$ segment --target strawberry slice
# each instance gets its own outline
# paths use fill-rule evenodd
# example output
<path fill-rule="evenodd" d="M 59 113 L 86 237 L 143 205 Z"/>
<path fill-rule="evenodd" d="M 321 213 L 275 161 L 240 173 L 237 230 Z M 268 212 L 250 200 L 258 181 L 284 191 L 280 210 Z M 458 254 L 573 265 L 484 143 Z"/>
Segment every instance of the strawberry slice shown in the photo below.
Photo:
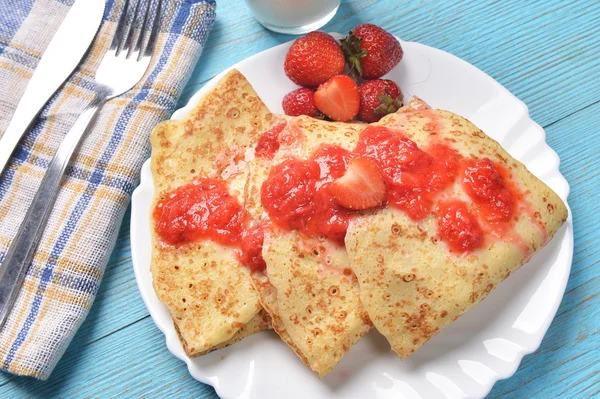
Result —
<path fill-rule="evenodd" d="M 377 207 L 383 204 L 386 198 L 386 185 L 377 165 L 371 159 L 358 157 L 350 160 L 348 167 L 344 175 L 332 183 L 331 192 L 337 203 L 343 207 L 355 210 L 362 210 Z"/>
<path fill-rule="evenodd" d="M 353 119 L 357 115 L 360 105 L 360 101 L 358 89 L 356 84 L 352 78 L 346 75 L 335 75 L 326 82 L 320 85 L 314 95 L 314 101 L 317 109 L 330 118 L 335 121 L 347 122 Z"/>

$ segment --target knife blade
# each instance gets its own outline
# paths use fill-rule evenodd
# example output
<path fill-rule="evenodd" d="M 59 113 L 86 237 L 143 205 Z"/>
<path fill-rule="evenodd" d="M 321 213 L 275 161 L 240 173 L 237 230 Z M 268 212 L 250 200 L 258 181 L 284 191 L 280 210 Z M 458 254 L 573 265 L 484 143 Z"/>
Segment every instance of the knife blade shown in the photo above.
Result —
<path fill-rule="evenodd" d="M 59 28 L 51 40 L 31 78 L 6 130 L 0 138 L 0 177 L 13 152 L 20 140 L 44 105 L 66 80 L 80 62 L 94 38 L 102 21 L 105 5 L 105 0 L 76 0 L 67 14 Z"/>

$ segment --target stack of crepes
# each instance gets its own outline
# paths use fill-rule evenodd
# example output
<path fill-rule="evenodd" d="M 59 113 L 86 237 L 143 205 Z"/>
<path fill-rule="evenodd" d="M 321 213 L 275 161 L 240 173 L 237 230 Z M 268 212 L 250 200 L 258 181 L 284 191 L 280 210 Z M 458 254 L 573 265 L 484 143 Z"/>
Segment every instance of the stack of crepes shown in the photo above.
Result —
<path fill-rule="evenodd" d="M 469 121 L 448 111 L 434 110 L 418 98 L 374 124 L 328 122 L 304 116 L 296 117 L 272 115 L 243 76 L 234 69 L 183 120 L 163 122 L 152 132 L 152 170 L 155 194 L 151 217 L 153 248 L 151 269 L 156 293 L 169 309 L 187 355 L 196 356 L 230 344 L 250 334 L 272 327 L 305 364 L 321 376 L 326 375 L 349 349 L 374 326 L 388 340 L 393 351 L 404 359 L 440 330 L 487 296 L 489 292 L 549 241 L 568 216 L 565 205 L 554 192 Z M 383 205 L 364 210 L 348 209 L 337 204 L 326 188 L 344 175 L 352 158 L 365 158 L 377 165 L 388 189 Z"/>

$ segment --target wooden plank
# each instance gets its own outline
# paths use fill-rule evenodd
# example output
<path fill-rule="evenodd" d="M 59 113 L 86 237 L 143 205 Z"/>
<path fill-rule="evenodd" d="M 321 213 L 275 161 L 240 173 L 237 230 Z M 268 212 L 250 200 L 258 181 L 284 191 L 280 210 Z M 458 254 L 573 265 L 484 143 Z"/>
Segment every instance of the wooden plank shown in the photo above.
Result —
<path fill-rule="evenodd" d="M 600 262 L 600 249 L 589 246 L 600 240 L 600 234 L 595 227 L 595 219 L 584 216 L 584 211 L 597 215 L 600 207 L 598 199 L 584 193 L 591 187 L 580 183 L 589 177 L 589 184 L 598 184 L 600 170 L 590 167 L 597 164 L 594 147 L 586 146 L 587 139 L 600 130 L 600 120 L 596 117 L 600 112 L 600 102 L 547 128 L 549 140 L 563 158 L 562 170 L 573 186 L 570 203 L 575 216 L 577 246 L 568 292 L 540 349 L 533 355 L 526 357 L 517 374 L 509 380 L 499 382 L 491 393 L 489 398 L 558 397 L 591 397 L 598 392 L 598 363 L 596 349 L 600 344 L 600 329 L 597 322 L 600 318 L 600 279 L 594 269 Z M 92 313 L 80 331 L 49 381 L 45 383 L 16 378 L 10 383 L 0 388 L 0 398 L 12 398 L 16 395 L 54 397 L 159 397 L 164 396 L 214 398 L 212 389 L 195 381 L 190 377 L 184 364 L 170 355 L 165 346 L 164 338 L 148 316 L 96 341 L 89 338 L 95 334 L 93 326 L 99 324 Z M 134 308 L 144 306 L 137 292 L 131 295 L 130 305 Z M 588 163 L 591 176 L 581 173 L 580 162 Z M 131 265 L 126 262 L 115 267 L 130 269 Z M 567 134 L 572 131 L 578 132 L 577 136 Z M 574 392 L 580 392 L 579 396 L 570 396 Z M 129 320 L 128 315 L 117 317 Z M 101 306 L 111 307 L 110 303 Z"/>
<path fill-rule="evenodd" d="M 430 1 L 414 2 L 397 5 L 392 1 L 371 1 L 343 2 L 336 16 L 323 30 L 345 32 L 360 23 L 369 22 L 379 25 L 407 41 L 415 41 L 447 51 L 473 64 L 497 80 L 528 105 L 533 119 L 542 125 L 548 125 L 600 99 L 600 63 L 595 52 L 589 50 L 597 47 L 600 34 L 600 12 L 600 3 L 591 1 L 568 2 L 555 0 L 546 2 L 523 1 L 440 2 Z M 204 83 L 223 69 L 260 51 L 292 39 L 292 37 L 266 31 L 250 17 L 242 5 L 235 2 L 221 2 L 215 26 L 203 55 L 179 102 L 182 106 Z"/>
<path fill-rule="evenodd" d="M 600 3 L 593 1 L 562 2 L 472 1 L 444 2 L 422 1 L 399 4 L 391 0 L 344 1 L 334 20 L 322 29 L 344 33 L 359 23 L 368 22 L 380 25 L 406 40 L 417 41 L 455 54 L 490 74 L 529 105 L 533 118 L 547 127 L 548 141 L 563 159 L 561 169 L 572 185 L 570 202 L 575 219 L 575 257 L 567 294 L 541 347 L 534 355 L 526 357 L 515 377 L 498 383 L 490 394 L 491 398 L 554 397 L 593 397 L 600 394 L 600 377 L 596 349 L 599 345 L 600 282 L 595 270 L 600 262 L 599 236 L 593 216 L 598 214 L 598 149 L 600 82 L 600 64 L 596 52 L 600 30 Z M 138 293 L 130 263 L 129 240 L 129 219 L 127 215 L 93 308 L 49 382 L 39 382 L 0 374 L 0 398 L 29 397 L 216 397 L 213 390 L 195 381 L 190 377 L 184 364 L 171 356 L 164 345 L 164 338 L 150 319 Z M 221 2 L 219 4 L 217 21 L 204 53 L 180 101 L 181 105 L 210 78 L 225 68 L 259 51 L 289 40 L 290 36 L 275 34 L 264 30 L 249 14 L 242 1 Z"/>
<path fill-rule="evenodd" d="M 554 320 L 540 348 L 535 354 L 525 357 L 517 373 L 510 379 L 497 383 L 489 398 L 526 397 L 551 398 L 556 397 L 575 397 L 588 398 L 600 393 L 600 365 L 597 351 L 600 346 L 600 277 L 597 272 L 600 261 L 600 231 L 597 227 L 597 217 L 600 213 L 600 174 L 597 137 L 600 130 L 600 101 L 591 106 L 546 128 L 548 142 L 558 153 L 562 160 L 561 170 L 571 185 L 569 200 L 574 219 L 575 233 L 575 248 L 572 269 L 565 296 Z"/>
<path fill-rule="evenodd" d="M 473 64 L 492 76 L 529 105 L 531 116 L 543 126 L 562 121 L 547 129 L 548 143 L 556 149 L 563 160 L 561 169 L 572 184 L 571 205 L 575 214 L 576 232 L 576 254 L 568 293 L 542 346 L 536 355 L 526 357 L 517 375 L 509 380 L 498 383 L 489 397 L 502 397 L 517 388 L 515 397 L 548 397 L 554 382 L 572 366 L 554 361 L 556 351 L 569 339 L 576 352 L 587 340 L 598 339 L 598 331 L 589 332 L 590 323 L 582 325 L 577 333 L 564 334 L 570 320 L 578 314 L 574 309 L 586 294 L 599 292 L 598 282 L 591 278 L 591 270 L 598 262 L 598 249 L 591 254 L 588 246 L 598 242 L 598 234 L 589 226 L 581 227 L 577 211 L 596 207 L 598 179 L 597 174 L 590 176 L 590 170 L 583 165 L 597 165 L 597 146 L 588 146 L 586 155 L 580 153 L 573 141 L 577 137 L 583 147 L 599 129 L 585 129 L 588 112 L 576 127 L 570 125 L 576 118 L 564 118 L 600 100 L 600 63 L 595 53 L 588 50 L 597 44 L 600 25 L 589 22 L 600 19 L 600 7 L 590 2 L 521 2 L 517 1 L 497 2 L 428 2 L 403 3 L 403 10 L 390 12 L 390 8 L 376 2 L 355 2 L 343 4 L 335 19 L 324 28 L 343 33 L 356 24 L 368 21 L 376 23 L 406 40 L 415 41 L 445 50 Z M 239 55 L 232 61 L 225 57 L 216 68 L 223 68 L 255 52 L 287 40 L 287 36 L 272 34 L 262 38 L 252 34 L 235 42 L 227 42 L 219 45 Z M 193 80 L 204 83 L 210 76 L 204 67 L 195 71 Z M 592 356 L 583 356 L 578 360 L 587 367 L 598 363 Z M 598 303 L 595 296 L 587 301 L 586 313 Z M 189 94 L 198 88 L 192 85 L 180 103 L 185 103 Z M 567 362 L 571 350 L 563 350 L 562 362 Z M 589 377 L 589 392 L 594 392 L 592 385 L 599 384 Z M 570 375 L 578 375 L 574 367 Z M 593 316 L 580 316 L 600 318 L 596 312 Z M 553 373 L 546 373 L 549 369 L 558 370 Z M 539 363 L 548 364 L 543 369 Z"/>
<path fill-rule="evenodd" d="M 166 350 L 163 335 L 155 326 L 149 316 L 92 344 L 80 344 L 89 339 L 84 331 L 80 331 L 59 365 L 47 382 L 18 378 L 3 387 L 0 396 L 4 398 L 13 398 L 36 397 L 48 399 L 53 398 L 130 398 L 153 397 L 184 397 L 207 398 L 216 397 L 212 388 L 197 382 L 188 374 L 185 365 Z"/>

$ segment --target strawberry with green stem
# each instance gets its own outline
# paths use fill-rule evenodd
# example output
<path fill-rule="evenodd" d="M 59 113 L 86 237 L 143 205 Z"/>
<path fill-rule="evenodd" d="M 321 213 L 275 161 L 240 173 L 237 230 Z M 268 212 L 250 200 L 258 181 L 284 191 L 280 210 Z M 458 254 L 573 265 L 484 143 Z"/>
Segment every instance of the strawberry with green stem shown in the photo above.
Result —
<path fill-rule="evenodd" d="M 385 79 L 377 79 L 364 82 L 358 88 L 360 103 L 357 119 L 369 123 L 377 122 L 385 115 L 396 112 L 402 105 L 402 93 L 398 86 L 393 81 Z"/>
<path fill-rule="evenodd" d="M 349 74 L 357 80 L 360 76 L 364 79 L 376 79 L 386 74 L 400 62 L 403 56 L 403 50 L 398 40 L 391 34 L 378 26 L 371 24 L 363 24 L 356 27 L 349 32 L 348 36 L 341 40 L 342 49 L 350 69 Z"/>

